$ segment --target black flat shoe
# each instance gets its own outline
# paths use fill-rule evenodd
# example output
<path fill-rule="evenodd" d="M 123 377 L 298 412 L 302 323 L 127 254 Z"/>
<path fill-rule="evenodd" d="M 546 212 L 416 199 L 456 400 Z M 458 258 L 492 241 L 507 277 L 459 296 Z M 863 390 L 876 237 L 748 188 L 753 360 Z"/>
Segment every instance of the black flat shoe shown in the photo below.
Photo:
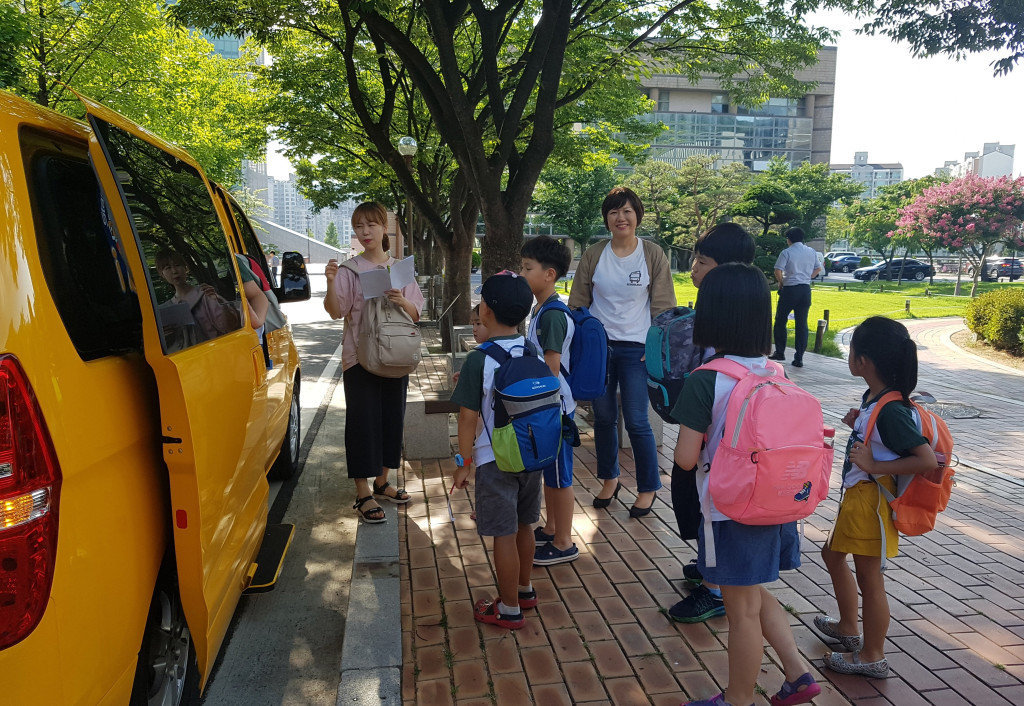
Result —
<path fill-rule="evenodd" d="M 636 519 L 644 517 L 652 512 L 653 500 L 652 505 L 645 508 L 640 508 L 634 505 L 630 507 L 629 513 L 629 517 Z"/>
<path fill-rule="evenodd" d="M 621 482 L 618 482 L 616 488 L 611 497 L 606 499 L 604 498 L 595 497 L 593 501 L 593 507 L 599 509 L 603 509 L 608 507 L 613 499 L 616 499 L 623 486 L 622 486 Z"/>
<path fill-rule="evenodd" d="M 770 360 L 779 361 L 785 361 L 785 357 L 784 354 L 776 353 L 772 354 L 774 355 L 768 356 L 769 361 Z"/>
<path fill-rule="evenodd" d="M 803 363 L 802 360 L 793 360 L 791 364 L 792 367 L 796 367 L 798 368 L 803 367 Z"/>

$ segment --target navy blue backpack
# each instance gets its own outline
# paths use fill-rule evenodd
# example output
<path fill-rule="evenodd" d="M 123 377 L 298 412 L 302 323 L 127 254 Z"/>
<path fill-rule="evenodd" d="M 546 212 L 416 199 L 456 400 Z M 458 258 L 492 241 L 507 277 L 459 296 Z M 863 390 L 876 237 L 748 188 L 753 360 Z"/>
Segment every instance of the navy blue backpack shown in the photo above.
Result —
<path fill-rule="evenodd" d="M 560 387 L 559 382 L 531 342 L 512 347 L 524 349 L 521 356 L 515 356 L 495 342 L 488 342 L 477 348 L 498 363 L 493 380 L 493 429 L 488 429 L 496 463 L 500 470 L 508 472 L 536 471 L 555 463 L 562 439 L 562 417 Z"/>
<path fill-rule="evenodd" d="M 571 317 L 574 325 L 574 332 L 570 345 L 570 365 L 571 369 L 567 370 L 563 364 L 561 371 L 568 383 L 574 399 L 580 401 L 593 400 L 603 395 L 606 389 L 608 358 L 608 348 L 607 335 L 603 325 L 585 306 L 574 310 L 559 301 L 545 304 L 537 314 L 538 318 L 549 310 L 558 310 Z"/>

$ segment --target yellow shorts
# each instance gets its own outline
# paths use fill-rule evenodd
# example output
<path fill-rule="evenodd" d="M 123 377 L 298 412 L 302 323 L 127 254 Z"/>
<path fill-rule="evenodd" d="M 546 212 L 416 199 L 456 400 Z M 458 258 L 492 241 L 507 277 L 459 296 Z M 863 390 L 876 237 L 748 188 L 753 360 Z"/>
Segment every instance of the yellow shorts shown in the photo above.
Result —
<path fill-rule="evenodd" d="M 869 480 L 860 482 L 845 490 L 835 525 L 832 531 L 828 545 L 833 551 L 864 556 L 881 556 L 881 528 L 879 522 L 880 514 L 885 527 L 886 543 L 886 558 L 896 557 L 898 550 L 898 532 L 893 523 L 891 510 L 884 496 L 878 489 L 875 481 Z M 882 476 L 879 480 L 890 492 L 895 493 L 895 479 L 891 476 Z"/>

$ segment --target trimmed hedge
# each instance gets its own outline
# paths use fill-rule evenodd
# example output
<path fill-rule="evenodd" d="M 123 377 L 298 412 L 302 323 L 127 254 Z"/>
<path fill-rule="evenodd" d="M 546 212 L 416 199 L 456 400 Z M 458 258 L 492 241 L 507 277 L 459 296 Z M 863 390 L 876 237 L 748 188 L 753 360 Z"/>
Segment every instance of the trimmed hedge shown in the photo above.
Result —
<path fill-rule="evenodd" d="M 1024 289 L 1016 288 L 1009 288 L 982 294 L 968 304 L 965 311 L 965 319 L 968 326 L 980 339 L 984 339 L 994 347 L 1019 355 L 1024 354 Z"/>
<path fill-rule="evenodd" d="M 873 263 L 871 258 L 867 256 L 861 256 L 859 267 L 870 267 Z"/>

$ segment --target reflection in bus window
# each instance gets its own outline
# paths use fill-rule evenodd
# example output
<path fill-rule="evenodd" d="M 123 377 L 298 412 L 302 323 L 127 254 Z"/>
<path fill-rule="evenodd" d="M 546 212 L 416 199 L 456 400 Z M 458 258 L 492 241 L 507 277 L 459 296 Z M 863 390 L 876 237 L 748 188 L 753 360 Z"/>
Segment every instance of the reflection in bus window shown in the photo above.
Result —
<path fill-rule="evenodd" d="M 237 306 L 220 296 L 212 286 L 206 283 L 192 284 L 188 267 L 183 257 L 174 251 L 164 249 L 156 254 L 155 267 L 160 277 L 174 289 L 174 295 L 159 306 L 161 322 L 169 349 L 178 350 L 219 336 L 237 329 L 241 323 Z"/>
<path fill-rule="evenodd" d="M 162 334 L 164 352 L 172 353 L 236 330 L 241 326 L 241 296 L 233 258 L 206 182 L 193 166 L 160 148 L 94 116 L 92 120 L 104 145 L 118 179 L 147 265 L 148 283 Z"/>

